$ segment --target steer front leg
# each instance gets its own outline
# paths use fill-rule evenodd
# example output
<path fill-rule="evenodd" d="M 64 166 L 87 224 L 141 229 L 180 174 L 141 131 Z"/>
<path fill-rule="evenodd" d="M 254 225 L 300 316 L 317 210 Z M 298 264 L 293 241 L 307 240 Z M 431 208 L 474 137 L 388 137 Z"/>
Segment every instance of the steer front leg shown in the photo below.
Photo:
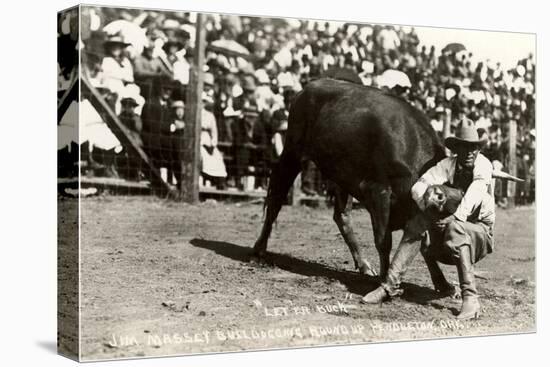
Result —
<path fill-rule="evenodd" d="M 356 268 L 361 274 L 365 274 L 371 276 L 375 276 L 377 275 L 375 270 L 367 260 L 363 258 L 362 252 L 353 230 L 352 223 L 351 214 L 353 199 L 348 193 L 337 187 L 335 191 L 335 201 L 333 218 L 339 229 L 341 234 L 349 248 Z"/>

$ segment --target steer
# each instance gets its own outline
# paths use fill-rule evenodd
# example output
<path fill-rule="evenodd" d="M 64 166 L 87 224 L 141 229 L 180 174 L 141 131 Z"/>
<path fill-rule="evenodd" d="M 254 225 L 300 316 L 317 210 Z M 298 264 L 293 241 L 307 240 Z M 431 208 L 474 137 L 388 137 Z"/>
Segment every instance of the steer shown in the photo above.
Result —
<path fill-rule="evenodd" d="M 254 246 L 254 255 L 261 258 L 265 255 L 272 226 L 293 182 L 300 171 L 302 160 L 309 159 L 315 162 L 322 174 L 336 185 L 335 193 L 334 220 L 351 252 L 356 267 L 361 273 L 376 276 L 377 272 L 363 255 L 353 230 L 351 218 L 352 197 L 356 198 L 370 213 L 375 245 L 379 254 L 380 274 L 383 278 L 388 270 L 392 243 L 392 231 L 404 228 L 409 220 L 420 213 L 410 194 L 410 190 L 415 181 L 429 168 L 445 157 L 445 150 L 424 113 L 410 105 L 406 101 L 377 89 L 332 79 L 320 79 L 309 83 L 295 98 L 290 109 L 288 128 L 285 146 L 279 161 L 272 171 L 265 204 L 265 217 L 261 233 Z"/>

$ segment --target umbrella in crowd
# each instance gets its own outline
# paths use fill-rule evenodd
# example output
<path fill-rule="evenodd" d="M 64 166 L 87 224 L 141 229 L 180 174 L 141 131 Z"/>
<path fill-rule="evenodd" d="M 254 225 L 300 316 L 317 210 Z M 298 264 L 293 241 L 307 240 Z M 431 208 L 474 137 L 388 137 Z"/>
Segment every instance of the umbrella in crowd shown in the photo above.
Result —
<path fill-rule="evenodd" d="M 212 42 L 208 47 L 210 50 L 226 54 L 233 56 L 247 57 L 250 53 L 244 46 L 233 40 L 224 39 L 220 39 Z"/>
<path fill-rule="evenodd" d="M 449 52 L 450 53 L 457 53 L 461 51 L 465 51 L 467 49 L 466 48 L 463 44 L 459 43 L 448 43 L 442 50 L 442 52 L 445 53 Z"/>
<path fill-rule="evenodd" d="M 117 35 L 121 36 L 124 41 L 132 45 L 138 55 L 143 51 L 143 49 L 149 42 L 149 41 L 146 35 L 146 30 L 142 28 L 137 24 L 126 20 L 116 20 L 106 25 L 103 30 L 108 36 Z"/>
<path fill-rule="evenodd" d="M 394 69 L 390 69 L 385 71 L 382 75 L 379 76 L 377 81 L 379 86 L 383 87 L 384 86 L 390 88 L 390 89 L 396 86 L 400 86 L 405 88 L 407 87 L 411 88 L 411 83 L 409 78 L 404 72 Z"/>

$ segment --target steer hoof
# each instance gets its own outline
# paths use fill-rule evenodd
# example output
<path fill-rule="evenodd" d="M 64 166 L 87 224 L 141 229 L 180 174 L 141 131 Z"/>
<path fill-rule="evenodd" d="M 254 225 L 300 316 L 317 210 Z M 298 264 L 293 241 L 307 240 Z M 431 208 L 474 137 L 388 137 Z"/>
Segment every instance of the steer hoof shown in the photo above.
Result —
<path fill-rule="evenodd" d="M 453 299 L 461 299 L 461 291 L 459 287 L 453 284 L 449 283 L 446 284 L 441 286 L 436 287 L 436 291 L 444 297 L 449 297 Z"/>
<path fill-rule="evenodd" d="M 373 277 L 377 277 L 377 273 L 375 269 L 374 268 L 370 266 L 370 264 L 364 261 L 362 263 L 358 268 L 359 273 L 365 275 Z"/>
<path fill-rule="evenodd" d="M 266 254 L 268 254 L 264 251 L 257 251 L 253 250 L 250 255 L 249 260 L 250 263 L 252 263 L 260 265 L 269 265 L 269 264 L 266 259 Z"/>

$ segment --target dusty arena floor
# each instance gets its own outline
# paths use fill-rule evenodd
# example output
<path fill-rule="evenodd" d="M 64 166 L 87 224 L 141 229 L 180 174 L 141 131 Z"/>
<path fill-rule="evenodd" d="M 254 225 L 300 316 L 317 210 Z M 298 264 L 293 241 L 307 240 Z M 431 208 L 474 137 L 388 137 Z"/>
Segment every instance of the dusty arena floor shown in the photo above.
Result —
<path fill-rule="evenodd" d="M 533 206 L 497 212 L 496 250 L 476 267 L 483 311 L 480 320 L 460 323 L 453 319 L 461 301 L 437 298 L 421 255 L 417 256 L 407 276 L 404 296 L 380 307 L 359 304 L 360 297 L 377 286 L 376 281 L 354 272 L 351 256 L 332 219 L 330 208 L 283 207 L 269 247 L 271 266 L 249 263 L 249 252 L 260 229 L 263 208 L 259 204 L 206 202 L 195 207 L 148 197 L 121 197 L 105 196 L 82 200 L 81 267 L 82 355 L 85 360 L 131 357 L 369 342 L 535 331 L 535 211 Z M 370 261 L 378 267 L 378 258 L 373 245 L 370 220 L 365 210 L 355 210 L 355 226 Z M 444 266 L 450 280 L 457 281 L 456 269 Z M 402 233 L 397 231 L 394 235 L 394 249 Z"/>

